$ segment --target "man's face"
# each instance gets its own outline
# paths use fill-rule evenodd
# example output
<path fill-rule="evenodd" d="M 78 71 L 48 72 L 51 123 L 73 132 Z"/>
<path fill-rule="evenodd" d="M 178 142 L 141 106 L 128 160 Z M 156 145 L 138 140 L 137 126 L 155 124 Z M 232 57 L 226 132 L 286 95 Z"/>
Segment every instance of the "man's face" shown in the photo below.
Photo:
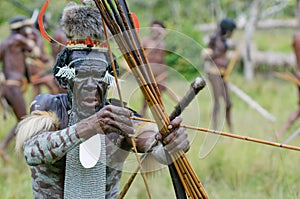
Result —
<path fill-rule="evenodd" d="M 34 39 L 33 27 L 28 25 L 23 27 L 20 29 L 20 34 L 21 34 L 30 39 Z"/>
<path fill-rule="evenodd" d="M 157 24 L 152 24 L 151 27 L 152 37 L 157 38 L 165 31 L 163 27 L 161 25 Z"/>
<path fill-rule="evenodd" d="M 77 109 L 86 113 L 92 114 L 99 110 L 99 109 L 103 107 L 105 100 L 106 93 L 108 88 L 108 85 L 102 81 L 102 79 L 106 73 L 107 65 L 103 62 L 95 60 L 85 60 L 83 61 L 78 61 L 74 63 L 75 71 L 76 76 L 74 80 L 70 82 L 70 85 L 73 93 L 74 101 L 75 105 Z M 101 57 L 101 53 L 89 52 L 85 52 L 75 51 L 72 55 L 72 60 L 83 58 L 97 58 Z"/>

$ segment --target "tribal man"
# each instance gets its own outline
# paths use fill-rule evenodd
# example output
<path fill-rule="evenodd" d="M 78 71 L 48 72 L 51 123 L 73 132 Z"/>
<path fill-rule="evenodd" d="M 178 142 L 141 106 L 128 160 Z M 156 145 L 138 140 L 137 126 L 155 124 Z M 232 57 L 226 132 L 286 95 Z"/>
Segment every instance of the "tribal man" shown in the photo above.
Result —
<path fill-rule="evenodd" d="M 25 60 L 26 54 L 32 51 L 34 47 L 34 42 L 32 42 L 33 34 L 33 24 L 30 19 L 29 19 L 24 16 L 19 16 L 12 18 L 9 24 L 11 33 L 1 44 L 0 49 L 0 59 L 3 64 L 3 71 L 5 78 L 5 84 L 2 90 L 2 94 L 12 108 L 17 119 L 19 122 L 27 113 L 25 100 L 22 91 L 22 86 L 24 86 L 24 82 L 27 82 L 26 77 L 28 78 L 28 72 L 25 64 Z M 0 154 L 2 158 L 7 159 L 8 157 L 5 150 L 10 140 L 14 137 L 15 133 L 15 127 L 13 127 L 6 138 L 1 142 L 0 147 Z"/>
<path fill-rule="evenodd" d="M 132 110 L 115 105 L 106 98 L 109 87 L 114 86 L 112 63 L 107 49 L 102 47 L 101 43 L 105 40 L 100 13 L 96 8 L 87 6 L 79 6 L 71 1 L 64 10 L 62 21 L 64 31 L 70 40 L 68 46 L 59 54 L 53 69 L 54 76 L 61 86 L 67 89 L 69 93 L 54 95 L 44 94 L 37 96 L 31 105 L 31 113 L 19 123 L 16 145 L 17 150 L 23 150 L 26 161 L 30 166 L 32 181 L 32 186 L 35 198 L 107 198 L 111 199 L 117 197 L 122 170 L 122 166 L 132 147 L 131 137 L 135 136 L 137 147 L 140 152 L 150 151 L 160 161 L 164 161 L 164 154 L 165 150 L 171 153 L 181 150 L 186 151 L 190 148 L 185 129 L 179 126 L 182 119 L 178 117 L 170 122 L 171 133 L 162 140 L 161 135 L 152 125 L 141 123 L 133 123 L 130 117 L 135 114 Z M 97 160 L 94 164 L 84 168 L 85 160 L 89 154 L 81 155 L 86 149 L 88 153 L 99 154 L 92 157 L 92 161 Z M 151 144 L 157 140 L 156 145 L 151 148 Z M 161 139 L 166 146 L 162 148 Z M 87 149 L 92 146 L 92 150 Z"/>
<path fill-rule="evenodd" d="M 223 19 L 220 23 L 217 31 L 211 35 L 208 47 L 211 51 L 210 55 L 207 59 L 205 65 L 205 69 L 208 75 L 209 80 L 210 80 L 213 91 L 214 98 L 213 119 L 213 129 L 219 129 L 218 123 L 219 121 L 220 103 L 219 99 L 220 97 L 224 98 L 225 103 L 226 107 L 226 120 L 230 131 L 232 131 L 232 126 L 230 114 L 231 105 L 231 101 L 230 99 L 227 85 L 223 78 L 223 76 L 227 68 L 228 64 L 228 60 L 226 57 L 226 53 L 228 48 L 227 39 L 231 37 L 233 32 L 236 27 L 236 25 L 234 21 L 230 19 Z"/>
<path fill-rule="evenodd" d="M 164 39 L 165 36 L 167 31 L 165 26 L 161 21 L 155 20 L 151 23 L 150 27 L 151 35 L 146 37 L 142 38 L 141 43 L 142 41 L 142 46 L 145 50 L 148 59 L 150 64 L 151 69 L 153 73 L 155 79 L 158 85 L 158 87 L 161 93 L 166 92 L 176 101 L 178 102 L 178 99 L 176 95 L 168 88 L 167 87 L 165 82 L 168 75 L 168 70 L 167 66 L 165 62 L 166 48 L 167 47 L 165 42 Z M 146 111 L 147 103 L 144 99 L 143 103 L 141 111 L 140 110 L 141 115 L 145 115 Z"/>
<path fill-rule="evenodd" d="M 281 128 L 276 133 L 276 137 L 279 138 L 291 127 L 300 116 L 300 85 L 297 85 L 298 95 L 298 100 L 297 109 L 289 115 L 288 119 L 287 120 Z M 300 28 L 298 28 L 294 34 L 293 36 L 292 45 L 295 55 L 296 59 L 295 76 L 300 82 Z M 297 5 L 299 6 L 299 1 L 297 1 Z"/>

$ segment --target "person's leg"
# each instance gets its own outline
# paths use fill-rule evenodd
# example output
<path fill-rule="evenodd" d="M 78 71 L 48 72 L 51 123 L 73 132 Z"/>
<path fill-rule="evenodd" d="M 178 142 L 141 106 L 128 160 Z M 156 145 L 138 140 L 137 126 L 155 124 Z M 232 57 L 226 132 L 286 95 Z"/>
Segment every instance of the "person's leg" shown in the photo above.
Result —
<path fill-rule="evenodd" d="M 26 107 L 25 98 L 24 100 L 23 94 L 19 86 L 6 86 L 4 93 L 4 95 L 8 103 L 12 108 L 16 117 L 18 122 L 27 114 Z M 10 141 L 14 138 L 16 126 L 14 126 L 10 131 L 8 135 L 3 139 L 0 145 L 0 150 L 5 151 L 6 148 Z"/>
<path fill-rule="evenodd" d="M 140 111 L 140 114 L 144 117 L 145 117 L 147 106 L 147 102 L 143 97 L 143 103 L 142 107 Z"/>
<path fill-rule="evenodd" d="M 176 102 L 178 103 L 180 101 L 177 95 L 175 94 L 177 93 L 175 93 L 163 83 L 158 83 L 158 87 L 159 89 L 161 94 L 165 92 Z"/>
<path fill-rule="evenodd" d="M 223 96 L 225 101 L 226 109 L 226 121 L 230 132 L 232 132 L 233 131 L 231 119 L 231 109 L 232 105 L 229 94 L 228 87 L 225 81 L 224 83 L 224 89 Z"/>
<path fill-rule="evenodd" d="M 219 98 L 221 94 L 222 90 L 220 82 L 220 76 L 212 74 L 208 74 L 209 81 L 210 81 L 213 92 L 214 106 L 213 105 L 212 121 L 212 125 L 213 129 L 218 130 L 219 130 L 219 119 L 220 105 Z"/>
<path fill-rule="evenodd" d="M 276 137 L 278 138 L 282 136 L 296 120 L 300 117 L 300 106 L 298 106 L 298 109 L 292 113 L 290 115 L 285 123 L 281 129 L 277 132 L 276 133 Z"/>

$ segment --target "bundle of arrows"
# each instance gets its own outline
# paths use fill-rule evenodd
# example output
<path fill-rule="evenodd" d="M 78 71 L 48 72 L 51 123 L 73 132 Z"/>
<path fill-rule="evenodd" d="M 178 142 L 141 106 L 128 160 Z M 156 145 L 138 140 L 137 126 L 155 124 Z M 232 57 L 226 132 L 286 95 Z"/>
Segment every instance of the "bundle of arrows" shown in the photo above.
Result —
<path fill-rule="evenodd" d="M 113 36 L 134 76 L 135 77 L 146 100 L 153 116 L 160 131 L 165 137 L 169 132 L 168 126 L 170 123 L 170 119 L 166 112 L 162 99 L 152 72 L 146 55 L 141 45 L 140 39 L 137 33 L 132 14 L 129 10 L 126 1 L 122 0 L 94 0 L 106 25 Z M 203 187 L 194 170 L 187 159 L 183 151 L 171 156 L 173 163 L 169 166 L 172 178 L 178 176 L 180 180 L 179 181 L 184 190 L 182 198 L 186 198 L 186 194 L 190 198 L 208 198 L 208 197 Z M 176 192 L 178 199 L 181 192 L 176 188 Z"/>

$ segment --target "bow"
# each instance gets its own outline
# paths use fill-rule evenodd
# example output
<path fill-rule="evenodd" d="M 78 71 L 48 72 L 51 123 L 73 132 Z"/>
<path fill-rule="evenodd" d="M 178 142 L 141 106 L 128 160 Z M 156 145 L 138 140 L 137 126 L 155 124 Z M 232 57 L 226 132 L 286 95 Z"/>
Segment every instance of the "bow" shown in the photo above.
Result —
<path fill-rule="evenodd" d="M 49 35 L 46 31 L 44 27 L 43 21 L 43 17 L 46 10 L 49 4 L 50 0 L 46 0 L 41 9 L 39 15 L 38 19 L 38 23 L 41 34 L 45 39 L 51 43 L 56 43 L 60 45 L 65 47 L 65 45 L 57 41 Z"/>
<path fill-rule="evenodd" d="M 169 132 L 168 126 L 170 122 L 170 119 L 166 113 L 164 105 L 162 101 L 161 96 L 144 51 L 142 47 L 134 25 L 132 16 L 125 1 L 123 0 L 114 0 L 114 4 L 111 0 L 94 0 L 94 1 L 100 12 L 110 31 L 115 37 L 115 39 L 123 55 L 138 83 L 146 100 L 159 129 L 163 136 L 167 136 Z M 171 156 L 174 163 L 174 173 L 177 173 L 187 195 L 196 198 L 208 198 L 208 197 L 194 171 L 188 161 L 184 153 L 182 152 Z"/>

